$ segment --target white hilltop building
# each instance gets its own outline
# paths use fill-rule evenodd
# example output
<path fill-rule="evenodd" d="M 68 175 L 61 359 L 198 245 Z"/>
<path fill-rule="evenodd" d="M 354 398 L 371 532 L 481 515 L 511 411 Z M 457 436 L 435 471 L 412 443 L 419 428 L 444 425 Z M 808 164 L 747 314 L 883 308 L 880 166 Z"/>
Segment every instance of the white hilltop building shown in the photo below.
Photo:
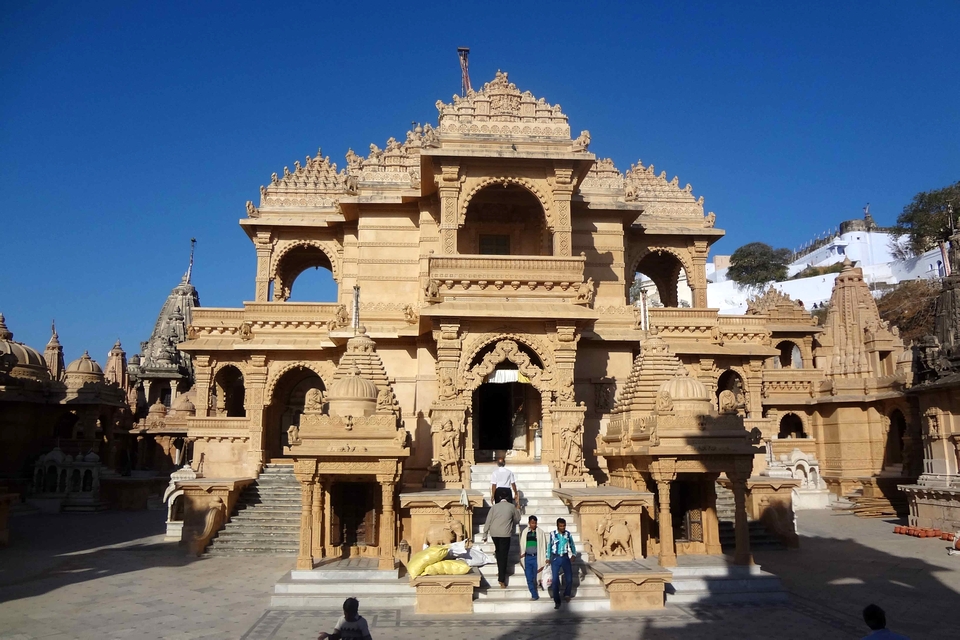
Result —
<path fill-rule="evenodd" d="M 827 267 L 848 260 L 863 270 L 864 279 L 874 292 L 907 280 L 922 279 L 939 279 L 949 274 L 949 267 L 939 247 L 906 260 L 898 260 L 891 250 L 891 246 L 896 238 L 888 228 L 879 227 L 866 207 L 864 218 L 844 221 L 833 232 L 829 232 L 806 244 L 794 254 L 794 259 L 788 266 L 788 276 L 793 276 L 809 267 Z M 744 314 L 751 291 L 726 278 L 730 256 L 717 255 L 707 266 L 707 295 L 709 308 L 719 308 L 721 314 Z M 773 283 L 773 287 L 810 308 L 821 305 L 829 301 L 838 273 L 825 274 Z"/>

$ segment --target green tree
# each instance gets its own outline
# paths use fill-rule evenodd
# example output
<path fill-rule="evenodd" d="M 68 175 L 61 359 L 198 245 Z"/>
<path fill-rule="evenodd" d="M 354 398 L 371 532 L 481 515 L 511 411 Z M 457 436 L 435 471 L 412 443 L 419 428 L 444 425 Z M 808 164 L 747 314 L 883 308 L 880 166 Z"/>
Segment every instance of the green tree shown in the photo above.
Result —
<path fill-rule="evenodd" d="M 771 281 L 784 281 L 787 276 L 787 265 L 790 260 L 792 253 L 789 249 L 774 249 L 770 245 L 759 242 L 753 242 L 740 247 L 732 254 L 729 268 L 727 274 L 730 279 L 742 286 L 759 288 Z"/>
<path fill-rule="evenodd" d="M 940 243 L 948 239 L 951 229 L 950 212 L 952 208 L 954 227 L 956 223 L 956 217 L 960 212 L 960 180 L 952 185 L 936 190 L 916 194 L 910 204 L 905 206 L 892 230 L 898 236 L 906 235 L 907 239 L 903 247 L 906 254 L 919 255 L 935 247 Z"/>

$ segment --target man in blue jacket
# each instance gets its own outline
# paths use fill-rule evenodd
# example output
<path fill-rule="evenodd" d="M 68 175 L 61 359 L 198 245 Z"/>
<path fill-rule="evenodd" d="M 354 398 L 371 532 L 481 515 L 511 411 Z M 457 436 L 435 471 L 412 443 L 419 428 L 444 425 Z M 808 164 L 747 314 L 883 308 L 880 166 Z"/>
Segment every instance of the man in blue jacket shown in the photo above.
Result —
<path fill-rule="evenodd" d="M 557 530 L 550 534 L 549 549 L 554 593 L 555 609 L 559 609 L 561 605 L 560 586 L 559 576 L 562 569 L 564 580 L 564 600 L 569 601 L 571 597 L 572 581 L 572 569 L 571 558 L 577 555 L 572 535 L 566 531 L 566 520 L 558 517 L 557 524 Z"/>

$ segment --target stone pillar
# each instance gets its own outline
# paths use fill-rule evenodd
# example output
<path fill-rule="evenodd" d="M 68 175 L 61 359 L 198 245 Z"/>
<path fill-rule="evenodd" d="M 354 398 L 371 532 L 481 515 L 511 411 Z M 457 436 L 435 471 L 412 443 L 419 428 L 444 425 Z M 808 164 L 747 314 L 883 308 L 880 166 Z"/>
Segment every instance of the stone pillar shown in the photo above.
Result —
<path fill-rule="evenodd" d="M 206 417 L 210 416 L 209 398 L 213 360 L 207 355 L 195 355 L 194 358 L 196 399 L 195 403 L 196 417 Z"/>
<path fill-rule="evenodd" d="M 170 379 L 169 383 L 171 395 L 170 396 L 170 406 L 172 409 L 178 396 L 178 379 Z"/>
<path fill-rule="evenodd" d="M 260 302 L 269 302 L 270 271 L 272 257 L 273 245 L 270 230 L 259 230 L 254 239 L 256 248 L 257 258 L 255 301 Z"/>
<path fill-rule="evenodd" d="M 746 495 L 747 489 L 746 478 L 736 475 L 731 478 L 735 504 L 735 536 L 736 542 L 734 560 L 735 564 L 746 565 L 753 564 L 750 546 L 749 526 L 746 509 Z"/>
<path fill-rule="evenodd" d="M 395 482 L 393 477 L 378 478 L 382 491 L 382 508 L 381 525 L 379 545 L 380 549 L 379 570 L 390 570 L 395 568 L 395 533 L 396 527 L 394 507 L 394 500 Z"/>
<path fill-rule="evenodd" d="M 244 372 L 244 383 L 245 387 L 244 402 L 245 413 L 249 424 L 250 434 L 248 465 L 253 466 L 247 471 L 252 474 L 259 474 L 269 455 L 263 442 L 265 410 L 264 404 L 267 400 L 264 396 L 267 379 L 266 354 L 252 354 L 249 358 L 249 365 Z"/>
<path fill-rule="evenodd" d="M 446 255 L 455 255 L 457 251 L 457 233 L 460 225 L 459 214 L 459 199 L 461 184 L 458 165 L 442 165 L 440 173 L 435 179 L 437 184 L 441 211 L 440 220 L 440 253 Z"/>
<path fill-rule="evenodd" d="M 555 185 L 552 191 L 552 196 L 554 208 L 553 217 L 554 224 L 553 233 L 553 256 L 568 257 L 572 255 L 572 234 L 571 211 L 571 200 L 574 188 L 573 179 L 573 164 L 561 163 L 557 162 L 554 167 Z"/>
<path fill-rule="evenodd" d="M 660 544 L 660 552 L 659 559 L 661 567 L 672 567 L 677 565 L 670 505 L 670 492 L 672 479 L 663 479 L 657 478 L 658 492 L 658 504 L 659 510 L 658 517 Z"/>
<path fill-rule="evenodd" d="M 299 551 L 296 566 L 297 570 L 313 570 L 313 506 L 317 464 L 316 459 L 310 458 L 308 459 L 296 459 L 294 465 L 294 472 L 301 485 L 301 518 L 299 540 Z"/>
<path fill-rule="evenodd" d="M 324 484 L 318 477 L 313 490 L 312 510 L 313 546 L 313 557 L 322 558 L 325 556 L 325 552 L 323 542 L 323 516 L 324 494 Z"/>
<path fill-rule="evenodd" d="M 702 510 L 703 537 L 706 555 L 723 555 L 719 536 L 719 524 L 716 507 L 717 496 L 716 491 L 716 481 L 719 474 L 706 474 L 703 481 L 704 487 L 704 502 Z"/>
<path fill-rule="evenodd" d="M 699 239 L 694 241 L 693 245 L 691 248 L 692 269 L 693 273 L 687 273 L 688 285 L 691 289 L 693 300 L 693 308 L 707 308 L 707 292 L 706 271 L 705 267 L 708 253 L 708 244 L 706 239 Z"/>

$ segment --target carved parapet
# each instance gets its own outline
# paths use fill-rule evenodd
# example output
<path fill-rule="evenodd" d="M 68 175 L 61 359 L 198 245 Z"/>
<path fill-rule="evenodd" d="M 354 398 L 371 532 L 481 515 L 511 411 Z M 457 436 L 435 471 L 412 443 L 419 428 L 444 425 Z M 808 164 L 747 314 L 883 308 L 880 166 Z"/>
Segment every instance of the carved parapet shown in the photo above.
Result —
<path fill-rule="evenodd" d="M 644 521 L 644 514 L 654 508 L 653 493 L 610 486 L 588 488 L 569 488 L 555 489 L 554 494 L 570 508 L 576 519 L 584 549 L 593 559 L 622 560 L 631 560 L 644 557 L 646 538 L 650 536 Z"/>
<path fill-rule="evenodd" d="M 578 289 L 583 281 L 585 257 L 526 256 L 448 255 L 431 255 L 428 260 L 428 284 L 425 294 L 429 301 L 440 301 L 449 296 L 464 297 L 538 297 L 571 301 L 576 300 Z"/>
<path fill-rule="evenodd" d="M 718 309 L 680 308 L 668 308 L 652 308 L 648 310 L 650 328 L 656 329 L 657 335 L 662 338 L 674 339 L 690 339 L 704 341 L 719 341 L 720 333 L 718 326 Z"/>
<path fill-rule="evenodd" d="M 468 537 L 473 530 L 472 514 L 474 509 L 483 506 L 483 494 L 479 491 L 467 490 L 467 505 L 461 502 L 462 493 L 461 489 L 440 489 L 400 493 L 400 508 L 409 514 L 409 519 L 403 518 L 405 523 L 402 538 L 407 540 L 413 552 L 419 551 L 425 543 L 439 542 L 435 537 L 447 530 L 450 536 L 460 539 Z"/>
<path fill-rule="evenodd" d="M 410 585 L 416 588 L 416 599 L 415 612 L 419 614 L 460 614 L 473 612 L 472 606 L 474 589 L 480 587 L 481 575 L 476 569 L 472 568 L 469 573 L 462 575 L 451 575 L 421 576 L 410 580 Z"/>
<path fill-rule="evenodd" d="M 640 562 L 594 562 L 589 567 L 603 583 L 610 598 L 611 611 L 660 609 L 664 607 L 665 584 L 672 580 L 672 572 L 648 566 Z"/>

